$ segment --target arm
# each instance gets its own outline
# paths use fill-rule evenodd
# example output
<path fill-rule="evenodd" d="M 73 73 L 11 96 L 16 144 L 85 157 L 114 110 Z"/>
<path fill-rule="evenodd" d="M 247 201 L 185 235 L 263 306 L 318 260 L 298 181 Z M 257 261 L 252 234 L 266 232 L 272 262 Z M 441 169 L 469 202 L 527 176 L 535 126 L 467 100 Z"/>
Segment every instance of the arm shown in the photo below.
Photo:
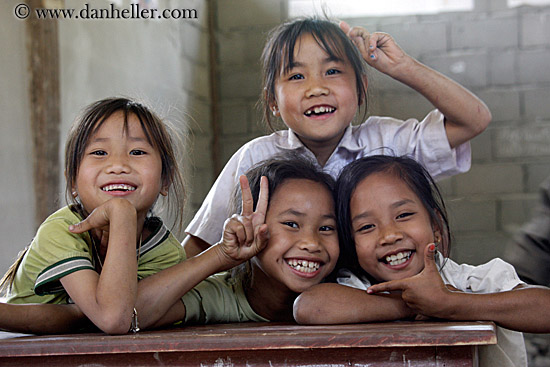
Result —
<path fill-rule="evenodd" d="M 550 304 L 550 289 L 545 287 L 519 286 L 510 291 L 482 294 L 455 292 L 448 289 L 443 282 L 438 272 L 434 257 L 435 248 L 431 243 L 425 251 L 425 267 L 423 271 L 414 277 L 382 283 L 369 287 L 368 292 L 373 293 L 383 291 L 402 291 L 402 298 L 410 308 L 423 315 L 450 320 L 484 320 L 493 321 L 501 326 L 518 331 L 537 333 L 550 333 L 550 320 L 541 316 L 541 311 L 547 309 Z"/>
<path fill-rule="evenodd" d="M 366 62 L 371 66 L 414 89 L 430 101 L 445 117 L 445 127 L 450 147 L 454 148 L 471 139 L 485 130 L 492 118 L 489 109 L 482 101 L 465 88 L 438 72 L 424 65 L 408 55 L 396 44 L 391 36 L 385 33 L 377 32 L 370 34 L 362 27 L 351 27 L 342 21 L 341 28 L 358 48 Z"/>
<path fill-rule="evenodd" d="M 0 329 L 12 332 L 39 334 L 48 334 L 69 333 L 77 331 L 82 327 L 90 323 L 89 321 L 76 305 L 72 304 L 68 305 L 60 304 L 10 304 L 0 303 Z"/>
<path fill-rule="evenodd" d="M 415 316 L 415 314 L 398 295 L 372 295 L 362 290 L 334 283 L 323 283 L 312 287 L 301 294 L 294 302 L 294 319 L 301 324 L 334 324 L 391 321 Z"/>
<path fill-rule="evenodd" d="M 183 240 L 182 244 L 184 248 L 187 258 L 190 258 L 199 254 L 204 251 L 210 247 L 209 243 L 196 236 L 190 234 Z"/>
<path fill-rule="evenodd" d="M 127 333 L 130 327 L 137 294 L 137 263 L 136 256 L 137 216 L 136 209 L 128 200 L 118 198 L 109 200 L 97 208 L 83 221 L 69 228 L 74 233 L 81 233 L 92 230 L 102 233 L 102 242 L 108 237 L 107 251 L 101 273 L 86 269 L 74 272 L 60 279 L 63 286 L 71 298 L 80 308 L 85 315 L 99 328 L 108 334 L 120 334 Z"/>
<path fill-rule="evenodd" d="M 183 262 L 162 271 L 139 282 L 138 299 L 136 304 L 139 324 L 142 328 L 155 327 L 181 320 L 185 318 L 185 308 L 180 298 L 200 282 L 215 273 L 229 269 L 245 261 L 259 253 L 267 244 L 268 234 L 265 218 L 268 200 L 268 188 L 267 179 L 262 179 L 257 208 L 254 213 L 252 195 L 245 176 L 240 177 L 243 205 L 242 215 L 234 215 L 225 222 L 222 240 L 202 253 Z"/>

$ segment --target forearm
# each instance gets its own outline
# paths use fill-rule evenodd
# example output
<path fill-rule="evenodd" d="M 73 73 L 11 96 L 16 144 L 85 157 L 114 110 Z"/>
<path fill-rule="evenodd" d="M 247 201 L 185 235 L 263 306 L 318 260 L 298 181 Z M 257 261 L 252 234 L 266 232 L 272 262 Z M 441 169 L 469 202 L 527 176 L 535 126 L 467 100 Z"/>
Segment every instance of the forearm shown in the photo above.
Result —
<path fill-rule="evenodd" d="M 452 292 L 452 296 L 445 301 L 440 313 L 431 316 L 452 320 L 482 320 L 493 321 L 499 325 L 509 329 L 525 332 L 536 333 L 550 333 L 550 321 L 544 312 L 550 306 L 550 288 L 530 286 L 503 292 L 484 294 L 476 294 L 457 292 Z"/>
<path fill-rule="evenodd" d="M 136 304 L 138 315 L 139 324 L 141 328 L 155 327 L 167 322 L 167 323 L 183 319 L 185 316 L 185 309 L 181 303 L 181 299 L 185 294 L 199 283 L 211 275 L 229 268 L 226 262 L 220 258 L 216 245 L 197 255 L 179 264 L 175 265 L 156 274 L 141 280 L 138 285 L 138 296 Z"/>
<path fill-rule="evenodd" d="M 108 325 L 112 325 L 116 331 L 107 331 L 111 333 L 120 333 L 127 332 L 130 327 L 133 312 L 137 296 L 137 271 L 136 248 L 136 227 L 135 220 L 130 220 L 121 216 L 121 220 L 115 219 L 111 220 L 108 249 L 97 285 L 95 299 L 97 311 Z"/>
<path fill-rule="evenodd" d="M 183 240 L 182 244 L 186 253 L 187 258 L 190 258 L 199 254 L 210 247 L 210 244 L 200 238 L 193 235 L 189 235 Z"/>
<path fill-rule="evenodd" d="M 491 114 L 485 103 L 465 88 L 447 77 L 412 58 L 408 57 L 401 67 L 395 69 L 391 76 L 422 94 L 426 98 L 445 116 L 445 125 L 450 145 L 453 148 L 469 140 L 485 130 L 491 120 Z"/>
<path fill-rule="evenodd" d="M 294 316 L 296 321 L 301 324 L 332 324 L 355 323 L 389 321 L 411 317 L 415 315 L 400 298 L 389 295 L 370 295 L 361 290 L 333 283 L 324 283 L 312 287 L 301 294 L 294 303 Z"/>
<path fill-rule="evenodd" d="M 44 304 L 8 304 L 0 303 L 0 329 L 12 332 L 39 334 L 49 334 L 68 333 L 77 331 L 83 326 L 90 323 L 89 321 L 76 305 Z"/>

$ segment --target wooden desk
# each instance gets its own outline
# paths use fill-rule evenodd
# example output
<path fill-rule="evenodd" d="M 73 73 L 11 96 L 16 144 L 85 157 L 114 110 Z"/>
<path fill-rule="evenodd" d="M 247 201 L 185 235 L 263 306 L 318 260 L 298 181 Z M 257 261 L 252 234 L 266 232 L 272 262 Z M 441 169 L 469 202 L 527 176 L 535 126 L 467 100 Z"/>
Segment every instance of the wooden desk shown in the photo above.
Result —
<path fill-rule="evenodd" d="M 120 336 L 110 336 L 103 334 L 82 334 L 51 336 L 27 336 L 5 333 L 0 336 L 0 366 L 11 366 L 197 366 L 231 367 L 236 366 L 425 366 L 477 366 L 477 346 L 496 344 L 496 327 L 490 322 L 392 322 L 386 323 L 320 326 L 304 326 L 292 324 L 260 323 L 227 324 L 186 327 L 179 329 L 142 332 Z"/>

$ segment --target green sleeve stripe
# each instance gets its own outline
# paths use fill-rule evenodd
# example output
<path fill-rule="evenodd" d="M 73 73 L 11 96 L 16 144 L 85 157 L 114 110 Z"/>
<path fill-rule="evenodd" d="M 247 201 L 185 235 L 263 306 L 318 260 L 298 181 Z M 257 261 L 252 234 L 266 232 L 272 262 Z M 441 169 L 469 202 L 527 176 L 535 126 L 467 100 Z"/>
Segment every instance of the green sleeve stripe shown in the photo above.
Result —
<path fill-rule="evenodd" d="M 36 280 L 34 289 L 37 294 L 39 294 L 38 291 L 48 283 L 59 280 L 60 278 L 76 271 L 86 269 L 95 270 L 95 269 L 89 259 L 85 257 L 75 257 L 60 261 L 50 266 L 41 272 L 38 276 Z"/>

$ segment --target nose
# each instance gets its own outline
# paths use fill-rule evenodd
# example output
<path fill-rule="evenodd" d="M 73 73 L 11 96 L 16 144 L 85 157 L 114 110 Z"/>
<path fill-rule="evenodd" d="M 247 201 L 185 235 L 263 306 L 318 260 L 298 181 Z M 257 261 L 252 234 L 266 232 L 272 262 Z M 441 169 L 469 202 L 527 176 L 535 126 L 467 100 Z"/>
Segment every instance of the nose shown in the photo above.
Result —
<path fill-rule="evenodd" d="M 380 234 L 379 243 L 381 245 L 389 245 L 394 244 L 398 241 L 403 240 L 403 233 L 392 223 L 381 226 L 379 225 Z"/>
<path fill-rule="evenodd" d="M 110 154 L 105 168 L 108 173 L 116 174 L 129 173 L 131 170 L 127 154 L 123 153 L 114 153 Z"/>
<path fill-rule="evenodd" d="M 302 250 L 312 253 L 321 252 L 321 246 L 319 237 L 317 233 L 312 231 L 307 231 L 309 232 L 301 234 L 299 240 L 298 247 Z"/>
<path fill-rule="evenodd" d="M 310 77 L 308 81 L 309 81 L 306 91 L 306 97 L 308 98 L 325 95 L 328 95 L 330 91 L 326 85 L 321 77 Z"/>

